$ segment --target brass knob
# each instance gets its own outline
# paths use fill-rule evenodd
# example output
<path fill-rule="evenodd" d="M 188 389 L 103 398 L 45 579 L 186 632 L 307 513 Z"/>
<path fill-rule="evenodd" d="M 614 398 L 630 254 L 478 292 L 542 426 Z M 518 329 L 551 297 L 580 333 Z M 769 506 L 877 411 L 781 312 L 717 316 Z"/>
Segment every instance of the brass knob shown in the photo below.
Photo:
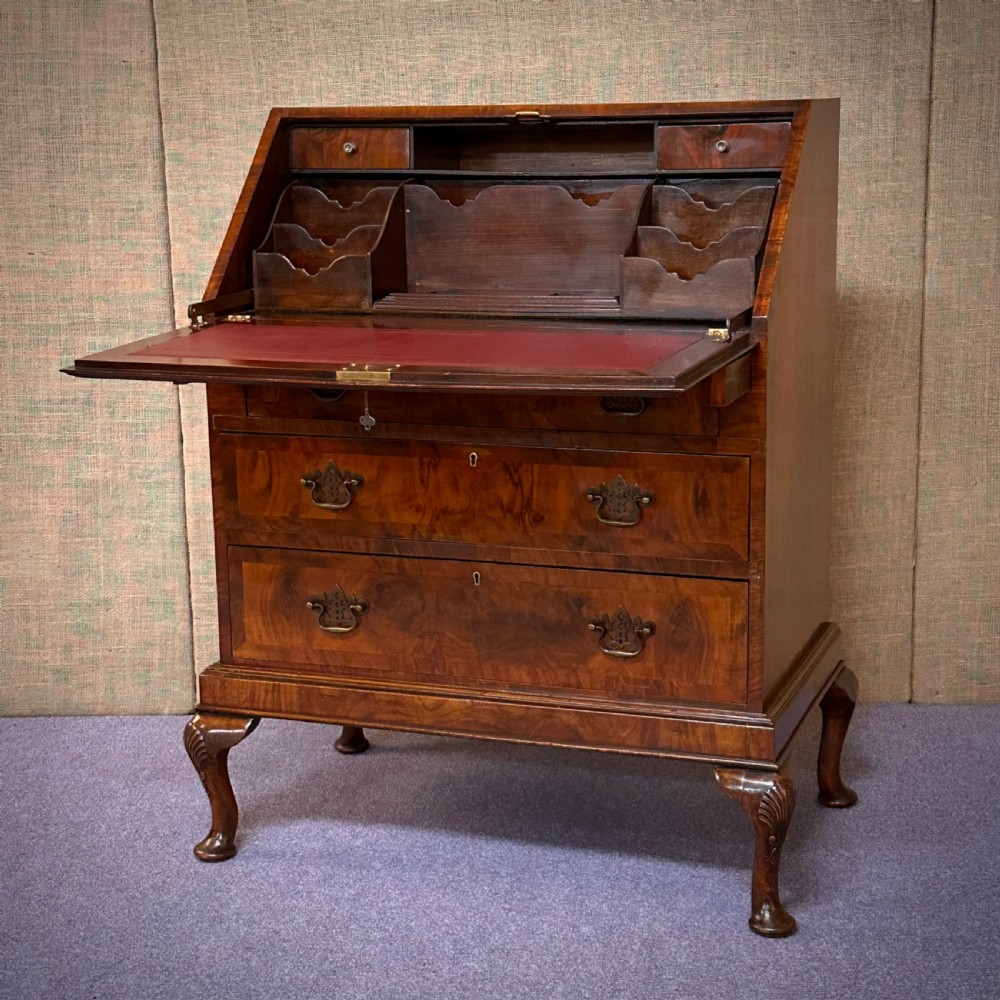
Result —
<path fill-rule="evenodd" d="M 348 141 L 343 144 L 343 150 L 345 154 L 349 155 L 353 155 L 357 150 L 357 145 L 353 142 Z"/>
<path fill-rule="evenodd" d="M 729 149 L 729 145 L 727 141 L 723 139 L 719 139 L 715 144 L 715 149 L 720 153 L 726 153 Z"/>

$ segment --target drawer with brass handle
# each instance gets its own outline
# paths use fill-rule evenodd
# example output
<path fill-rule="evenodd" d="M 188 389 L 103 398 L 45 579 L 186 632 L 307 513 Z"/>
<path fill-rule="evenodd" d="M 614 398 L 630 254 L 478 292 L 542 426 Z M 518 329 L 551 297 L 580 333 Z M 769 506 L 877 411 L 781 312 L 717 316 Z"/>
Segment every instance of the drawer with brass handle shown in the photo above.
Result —
<path fill-rule="evenodd" d="M 611 553 L 641 558 L 655 550 L 657 558 L 741 564 L 748 556 L 749 459 L 739 456 L 668 454 L 493 446 L 232 434 L 222 440 L 225 501 L 221 513 L 229 527 L 297 534 L 309 547 L 335 547 L 337 537 L 411 539 L 578 553 Z"/>
<path fill-rule="evenodd" d="M 592 432 L 628 435 L 642 434 L 717 437 L 719 432 L 719 412 L 710 402 L 710 384 L 706 380 L 678 397 L 646 397 L 639 395 L 572 396 L 492 395 L 447 393 L 382 394 L 372 402 L 380 427 L 426 426 L 507 428 L 528 431 Z M 324 421 L 355 429 L 365 406 L 363 390 L 290 388 L 281 386 L 247 386 L 246 391 L 247 415 L 254 418 Z"/>
<path fill-rule="evenodd" d="M 420 559 L 233 546 L 228 560 L 234 663 L 287 664 L 306 673 L 334 676 L 498 685 L 512 689 L 581 691 L 611 697 L 730 704 L 745 703 L 747 659 L 747 586 L 744 582 L 434 559 Z"/>

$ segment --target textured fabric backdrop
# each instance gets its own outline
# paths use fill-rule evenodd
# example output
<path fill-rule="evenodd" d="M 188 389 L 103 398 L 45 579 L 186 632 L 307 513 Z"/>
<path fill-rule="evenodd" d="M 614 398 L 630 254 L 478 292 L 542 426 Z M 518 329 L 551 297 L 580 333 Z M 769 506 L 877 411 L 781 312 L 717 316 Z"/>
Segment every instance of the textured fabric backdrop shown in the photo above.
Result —
<path fill-rule="evenodd" d="M 3 214 L 5 332 L 3 586 L 3 711 L 174 710 L 192 700 L 191 645 L 199 668 L 217 657 L 203 390 L 181 389 L 179 427 L 172 388 L 74 383 L 53 371 L 73 355 L 155 331 L 169 323 L 171 281 L 177 318 L 202 292 L 269 107 L 276 105 L 841 97 L 840 342 L 838 347 L 833 608 L 869 700 L 998 698 L 998 556 L 996 347 L 983 318 L 998 313 L 997 166 L 1000 6 L 977 0 L 916 0 L 823 4 L 815 0 L 572 3 L 351 0 L 334 4 L 154 1 L 151 9 L 123 2 L 56 5 L 34 0 L 3 8 L 3 177 L 14 206 Z M 925 211 L 930 228 L 924 328 Z M 52 257 L 35 261 L 24 248 L 34 240 Z M 194 608 L 186 606 L 188 565 Z"/>
<path fill-rule="evenodd" d="M 938 3 L 934 52 L 934 100 L 930 140 L 926 294 L 921 391 L 918 535 L 916 552 L 914 698 L 923 701 L 1000 700 L 1000 344 L 995 321 L 1000 312 L 1000 48 L 1000 5 L 993 0 Z"/>
<path fill-rule="evenodd" d="M 169 262 L 152 16 L 146 6 L 125 1 L 70 4 L 4 0 L 0 14 L 0 230 L 2 354 L 0 417 L 0 713 L 176 712 L 190 706 L 193 690 L 177 398 L 173 387 L 73 380 L 58 371 L 76 356 L 154 333 L 171 320 Z"/>

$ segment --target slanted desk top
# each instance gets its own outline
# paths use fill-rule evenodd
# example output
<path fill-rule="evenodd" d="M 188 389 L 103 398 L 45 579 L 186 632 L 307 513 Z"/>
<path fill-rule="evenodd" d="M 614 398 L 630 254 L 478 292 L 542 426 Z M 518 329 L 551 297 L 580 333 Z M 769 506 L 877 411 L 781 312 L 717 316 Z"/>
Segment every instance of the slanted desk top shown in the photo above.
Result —
<path fill-rule="evenodd" d="M 838 807 L 855 801 L 839 774 L 840 752 L 856 693 L 829 614 L 830 426 L 837 197 L 838 102 L 780 102 L 512 107 L 276 109 L 269 118 L 202 302 L 190 306 L 191 327 L 79 359 L 67 370 L 74 375 L 208 383 L 221 658 L 200 677 L 200 701 L 184 738 L 212 805 L 212 829 L 195 850 L 201 860 L 223 860 L 235 854 L 236 809 L 227 773 L 227 753 L 264 715 L 343 724 L 338 750 L 367 750 L 364 726 L 711 761 L 722 788 L 741 803 L 757 832 L 751 928 L 776 937 L 796 929 L 778 896 L 777 861 L 794 802 L 789 747 L 807 711 L 821 705 L 820 801 Z"/>

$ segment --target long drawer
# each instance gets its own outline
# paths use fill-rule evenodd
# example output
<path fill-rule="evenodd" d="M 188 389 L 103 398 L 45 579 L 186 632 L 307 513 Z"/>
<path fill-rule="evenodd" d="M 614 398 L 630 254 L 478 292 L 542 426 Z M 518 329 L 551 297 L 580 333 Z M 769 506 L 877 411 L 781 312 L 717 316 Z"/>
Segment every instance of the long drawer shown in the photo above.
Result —
<path fill-rule="evenodd" d="M 234 663 L 269 664 L 306 673 L 391 680 L 486 684 L 493 689 L 567 691 L 610 697 L 744 705 L 747 688 L 747 585 L 743 582 L 546 568 L 531 566 L 234 547 L 229 550 L 230 602 Z"/>
<path fill-rule="evenodd" d="M 707 380 L 675 398 L 656 398 L 629 396 L 490 395 L 426 393 L 380 391 L 370 393 L 370 409 L 381 426 L 414 425 L 509 428 L 523 430 L 554 430 L 626 434 L 661 434 L 683 436 L 718 436 L 720 412 L 710 404 Z M 316 390 L 270 386 L 249 386 L 246 390 L 247 415 L 253 417 L 331 421 L 355 427 L 366 406 L 364 390 Z"/>
<path fill-rule="evenodd" d="M 510 547 L 725 562 L 746 560 L 748 549 L 749 460 L 743 457 L 502 447 L 479 447 L 423 442 L 397 442 L 236 434 L 223 436 L 223 515 L 228 526 L 296 533 L 306 539 L 343 536 L 451 541 Z"/>

